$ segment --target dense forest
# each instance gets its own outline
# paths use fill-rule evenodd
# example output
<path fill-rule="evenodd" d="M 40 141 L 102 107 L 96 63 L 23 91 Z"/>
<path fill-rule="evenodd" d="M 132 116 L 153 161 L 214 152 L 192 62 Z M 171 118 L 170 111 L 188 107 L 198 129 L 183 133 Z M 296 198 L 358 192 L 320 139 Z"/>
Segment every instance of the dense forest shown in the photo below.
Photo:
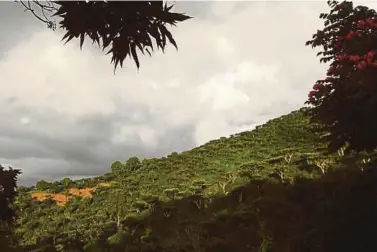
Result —
<path fill-rule="evenodd" d="M 14 235 L 25 251 L 325 251 L 361 251 L 376 247 L 372 238 L 376 215 L 377 205 L 373 199 L 377 188 L 374 178 L 376 172 L 370 169 L 372 154 L 356 157 L 342 152 L 328 153 L 326 145 L 306 114 L 308 109 L 303 109 L 275 119 L 251 131 L 243 132 L 227 138 L 223 137 L 191 150 L 161 158 L 140 160 L 136 157 L 113 163 L 108 173 L 101 177 L 72 181 L 68 179 L 52 183 L 41 181 L 35 186 L 30 188 L 20 187 L 16 202 L 18 216 Z"/>
<path fill-rule="evenodd" d="M 306 100 L 310 106 L 272 120 L 252 130 L 211 141 L 203 145 L 181 153 L 174 152 L 165 157 L 139 160 L 138 156 L 114 162 L 105 175 L 99 177 L 74 181 L 68 178 L 54 182 L 40 181 L 33 187 L 16 187 L 18 170 L 0 168 L 0 246 L 8 251 L 30 251 L 34 252 L 61 251 L 194 252 L 290 252 L 377 251 L 375 227 L 377 223 L 377 134 L 377 94 L 377 12 L 364 6 L 353 7 L 352 2 L 329 1 L 330 12 L 320 14 L 326 28 L 318 31 L 306 45 L 324 48 L 317 54 L 322 62 L 331 62 L 325 78 L 315 83 Z M 124 21 L 125 12 L 116 8 L 116 3 L 70 4 L 58 1 L 60 7 L 55 11 L 66 20 L 76 19 L 74 15 L 88 9 L 116 15 L 110 19 Z M 161 18 L 173 18 L 170 23 L 174 24 L 190 17 L 168 13 L 171 8 L 159 4 L 133 4 L 128 5 L 143 9 L 145 15 L 156 14 Z M 109 30 L 100 23 L 98 27 L 81 27 L 77 32 L 75 25 L 67 27 L 68 39 L 83 37 L 89 30 L 92 39 L 96 41 Z M 113 61 L 115 66 L 130 54 L 139 67 L 135 49 L 150 45 L 150 39 L 126 48 Z M 175 44 L 169 32 L 156 33 L 156 28 L 162 24 L 154 17 L 156 27 L 147 27 L 144 34 L 153 31 L 163 51 L 167 39 Z M 142 36 L 132 28 L 131 35 L 126 31 L 124 36 Z M 137 11 L 134 17 L 138 26 L 141 11 Z M 89 14 L 83 22 L 94 17 Z"/>

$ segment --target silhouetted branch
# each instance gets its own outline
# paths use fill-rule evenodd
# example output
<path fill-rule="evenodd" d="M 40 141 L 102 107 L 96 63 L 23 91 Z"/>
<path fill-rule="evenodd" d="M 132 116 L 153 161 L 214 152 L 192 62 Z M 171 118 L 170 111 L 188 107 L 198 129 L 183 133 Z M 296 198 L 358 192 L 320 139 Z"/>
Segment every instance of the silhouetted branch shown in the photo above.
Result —
<path fill-rule="evenodd" d="M 16 0 L 15 2 L 20 3 L 25 9 L 25 11 L 30 11 L 33 15 L 35 17 L 42 22 L 47 24 L 47 27 L 52 29 L 55 30 L 56 28 L 56 23 L 46 16 L 46 12 L 50 12 L 51 14 L 50 13 L 51 17 L 54 11 L 55 13 L 58 9 L 55 5 L 55 3 L 51 1 L 46 1 L 45 3 L 47 4 L 43 4 L 38 1 L 20 1 Z M 36 9 L 38 7 L 41 11 L 42 15 L 36 13 Z M 31 3 L 36 4 L 34 5 L 37 7 L 33 8 Z"/>
<path fill-rule="evenodd" d="M 104 50 L 109 47 L 107 54 L 112 54 L 111 64 L 114 63 L 114 72 L 118 65 L 123 66 L 123 61 L 128 57 L 132 59 L 138 68 L 140 67 L 138 52 L 151 54 L 157 46 L 163 53 L 168 42 L 178 49 L 177 43 L 168 29 L 167 25 L 174 26 L 178 23 L 191 18 L 185 14 L 170 12 L 174 5 L 169 6 L 162 1 L 113 1 L 109 2 L 105 1 L 48 1 L 44 3 L 35 0 L 33 1 L 14 1 L 21 3 L 25 10 L 30 12 L 39 20 L 47 24 L 48 28 L 56 30 L 56 23 L 51 19 L 56 16 L 60 18 L 59 24 L 59 28 L 64 29 L 66 32 L 62 39 L 67 43 L 74 38 L 79 38 L 80 42 L 80 48 L 82 48 L 85 38 L 89 37 L 93 43 L 97 43 Z M 35 11 L 39 8 L 41 13 Z"/>

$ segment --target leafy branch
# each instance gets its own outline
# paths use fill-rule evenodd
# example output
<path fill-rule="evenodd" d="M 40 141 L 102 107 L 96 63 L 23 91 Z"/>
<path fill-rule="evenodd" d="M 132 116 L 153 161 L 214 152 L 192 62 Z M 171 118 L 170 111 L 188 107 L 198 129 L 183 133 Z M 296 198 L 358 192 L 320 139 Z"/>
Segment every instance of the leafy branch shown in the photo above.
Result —
<path fill-rule="evenodd" d="M 67 32 L 62 39 L 66 43 L 70 41 L 74 38 L 79 38 L 81 49 L 86 37 L 92 40 L 93 44 L 96 43 L 103 51 L 109 47 L 107 54 L 112 54 L 111 63 L 114 64 L 114 73 L 119 64 L 122 68 L 124 60 L 128 57 L 132 58 L 139 70 L 140 65 L 138 51 L 145 55 L 146 52 L 150 57 L 154 49 L 154 42 L 157 46 L 157 50 L 161 49 L 163 53 L 168 42 L 178 49 L 178 46 L 173 36 L 166 26 L 176 26 L 177 23 L 192 18 L 186 14 L 170 12 L 174 5 L 169 6 L 161 1 L 96 1 L 49 1 L 42 3 L 35 0 L 33 1 L 18 1 L 25 9 L 25 11 L 29 11 L 40 21 L 47 24 L 48 28 L 56 29 L 56 23 L 50 19 L 56 17 L 60 18 L 59 27 Z M 41 15 L 36 12 L 37 8 L 41 9 Z"/>

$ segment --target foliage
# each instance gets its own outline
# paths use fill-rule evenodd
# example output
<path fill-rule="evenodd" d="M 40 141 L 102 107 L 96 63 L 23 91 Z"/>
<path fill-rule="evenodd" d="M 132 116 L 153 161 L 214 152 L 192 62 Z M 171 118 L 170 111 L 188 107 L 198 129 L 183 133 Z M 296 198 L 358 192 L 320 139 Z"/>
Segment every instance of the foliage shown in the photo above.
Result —
<path fill-rule="evenodd" d="M 114 162 L 111 166 L 111 169 L 112 173 L 116 174 L 120 172 L 121 172 L 124 167 L 124 165 L 119 161 Z"/>
<path fill-rule="evenodd" d="M 33 1 L 35 5 L 33 8 L 30 2 L 19 1 L 22 5 L 41 21 L 46 23 L 49 28 L 55 29 L 56 24 L 51 17 L 56 17 L 60 18 L 60 28 L 64 29 L 66 32 L 62 40 L 68 42 L 74 38 L 80 38 L 80 48 L 82 48 L 86 36 L 94 43 L 98 44 L 104 50 L 109 47 L 110 49 L 106 54 L 112 54 L 111 64 L 114 63 L 114 73 L 118 64 L 122 67 L 124 60 L 128 57 L 132 57 L 138 69 L 140 65 L 137 49 L 143 54 L 148 53 L 151 57 L 151 53 L 154 49 L 153 43 L 164 52 L 167 42 L 168 41 L 178 49 L 177 43 L 168 29 L 166 25 L 173 25 L 191 18 L 185 14 L 170 12 L 174 5 L 168 6 L 163 4 L 163 1 L 49 1 L 45 2 Z M 35 9 L 40 9 L 42 14 L 38 15 Z"/>
<path fill-rule="evenodd" d="M 47 190 L 51 185 L 52 184 L 47 182 L 44 180 L 40 180 L 42 181 L 38 181 L 35 187 L 38 190 L 42 190 L 40 191 Z"/>
<path fill-rule="evenodd" d="M 65 188 L 67 188 L 71 186 L 73 182 L 70 178 L 64 178 L 63 180 L 62 178 L 61 185 Z"/>
<path fill-rule="evenodd" d="M 313 133 L 304 109 L 296 112 L 273 120 L 253 131 L 244 132 L 233 136 L 212 141 L 204 145 L 182 153 L 174 153 L 168 157 L 147 159 L 141 161 L 136 157 L 131 157 L 125 163 L 115 162 L 112 166 L 112 171 L 119 171 L 110 187 L 95 191 L 91 199 L 72 198 L 65 206 L 58 206 L 52 201 L 39 202 L 30 198 L 30 194 L 27 190 L 19 196 L 18 205 L 19 217 L 16 232 L 22 246 L 27 247 L 40 245 L 42 240 L 54 247 L 61 246 L 65 249 L 74 241 L 83 248 L 87 246 L 96 247 L 116 246 L 114 242 L 119 241 L 134 245 L 134 249 L 147 248 L 144 246 L 167 246 L 159 243 L 168 243 L 175 235 L 165 239 L 164 232 L 156 234 L 155 225 L 168 228 L 171 224 L 165 222 L 178 214 L 181 221 L 194 221 L 211 202 L 222 195 L 228 197 L 234 189 L 244 185 L 254 178 L 253 169 L 259 169 L 258 178 L 270 181 L 280 181 L 273 175 L 279 167 L 284 166 L 286 178 L 321 176 L 321 171 L 313 169 L 310 173 L 296 164 L 302 156 L 314 153 L 321 155 L 321 147 L 325 147 L 317 133 Z M 74 181 L 70 184 L 70 188 L 85 185 L 94 187 L 105 179 L 101 177 Z M 284 155 L 292 154 L 289 164 L 285 161 Z M 147 223 L 143 222 L 151 213 L 154 217 Z M 250 173 L 249 177 L 242 176 L 241 173 Z M 51 191 L 50 185 L 46 190 Z"/>
<path fill-rule="evenodd" d="M 20 170 L 16 169 L 12 169 L 11 167 L 7 170 L 5 170 L 3 166 L 0 165 L 0 221 L 9 223 L 13 221 L 14 213 L 14 209 L 11 208 L 10 204 L 13 200 L 17 193 L 16 190 L 17 185 L 16 187 L 17 176 L 21 173 Z"/>
<path fill-rule="evenodd" d="M 335 151 L 346 145 L 348 150 L 362 151 L 367 150 L 374 150 L 377 146 L 377 119 L 374 115 L 377 110 L 377 60 L 376 56 L 377 48 L 377 15 L 375 10 L 362 6 L 354 7 L 352 2 L 346 1 L 339 3 L 335 1 L 327 2 L 331 8 L 330 13 L 321 13 L 320 18 L 324 19 L 325 28 L 313 35 L 313 40 L 306 42 L 313 47 L 323 46 L 323 51 L 318 53 L 321 62 L 331 62 L 326 79 L 317 81 L 309 95 L 307 103 L 313 105 L 313 122 L 320 122 L 329 133 L 326 137 L 330 143 L 330 150 Z"/>
<path fill-rule="evenodd" d="M 169 252 L 184 251 L 196 252 L 207 251 L 254 251 L 326 252 L 335 251 L 373 251 L 377 249 L 373 236 L 373 230 L 377 221 L 377 206 L 374 200 L 374 193 L 377 189 L 376 153 L 361 153 L 356 157 L 350 153 L 326 153 L 326 143 L 320 139 L 322 132 L 318 132 L 307 115 L 308 109 L 304 108 L 268 122 L 252 131 L 243 132 L 229 137 L 217 139 L 188 151 L 173 154 L 166 157 L 146 159 L 141 162 L 135 157 L 119 163 L 125 172 L 117 173 L 110 187 L 100 188 L 94 192 L 92 198 L 74 197 L 63 206 L 58 206 L 52 201 L 39 202 L 29 197 L 32 191 L 24 190 L 17 197 L 17 208 L 19 216 L 15 232 L 22 248 L 28 251 L 67 251 L 74 248 L 83 251 L 165 251 Z M 104 182 L 104 176 L 72 182 L 69 189 L 83 184 L 94 186 Z M 137 165 L 138 169 L 126 170 L 127 163 Z"/>
<path fill-rule="evenodd" d="M 130 157 L 127 161 L 125 165 L 125 168 L 126 170 L 131 172 L 136 171 L 141 168 L 141 163 L 137 157 Z"/>
<path fill-rule="evenodd" d="M 11 247 L 13 242 L 11 235 L 11 226 L 13 223 L 15 215 L 15 210 L 12 206 L 13 200 L 17 194 L 16 187 L 17 176 L 21 173 L 19 169 L 12 169 L 11 167 L 6 171 L 3 166 L 0 165 L 0 244 L 1 248 L 11 251 Z"/>

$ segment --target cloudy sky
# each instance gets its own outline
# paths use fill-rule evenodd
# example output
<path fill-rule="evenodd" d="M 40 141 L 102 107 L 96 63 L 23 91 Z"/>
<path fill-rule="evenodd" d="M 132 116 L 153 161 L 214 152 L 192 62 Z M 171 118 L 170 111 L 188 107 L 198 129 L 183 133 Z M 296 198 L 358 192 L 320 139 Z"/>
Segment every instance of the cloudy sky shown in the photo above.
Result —
<path fill-rule="evenodd" d="M 304 45 L 314 32 L 323 26 L 323 22 L 317 16 L 328 8 L 324 1 L 278 2 L 263 1 L 259 2 L 178 2 L 174 10 L 187 13 L 195 18 L 179 25 L 172 30 L 180 48 L 177 52 L 171 45 L 165 53 L 155 52 L 152 58 L 142 57 L 139 72 L 131 61 L 126 62 L 126 68 L 120 69 L 113 76 L 113 66 L 109 64 L 111 58 L 87 42 L 81 52 L 77 40 L 64 45 L 60 41 L 63 33 L 49 30 L 18 4 L 11 2 L 0 2 L 0 101 L 1 105 L 0 138 L 0 163 L 22 169 L 21 184 L 29 184 L 41 179 L 54 180 L 67 176 L 78 177 L 104 174 L 114 160 L 126 160 L 129 156 L 150 157 L 159 157 L 175 151 L 183 151 L 217 138 L 250 129 L 270 119 L 302 107 L 313 82 L 324 76 L 326 65 L 320 64 L 314 50 Z"/>

